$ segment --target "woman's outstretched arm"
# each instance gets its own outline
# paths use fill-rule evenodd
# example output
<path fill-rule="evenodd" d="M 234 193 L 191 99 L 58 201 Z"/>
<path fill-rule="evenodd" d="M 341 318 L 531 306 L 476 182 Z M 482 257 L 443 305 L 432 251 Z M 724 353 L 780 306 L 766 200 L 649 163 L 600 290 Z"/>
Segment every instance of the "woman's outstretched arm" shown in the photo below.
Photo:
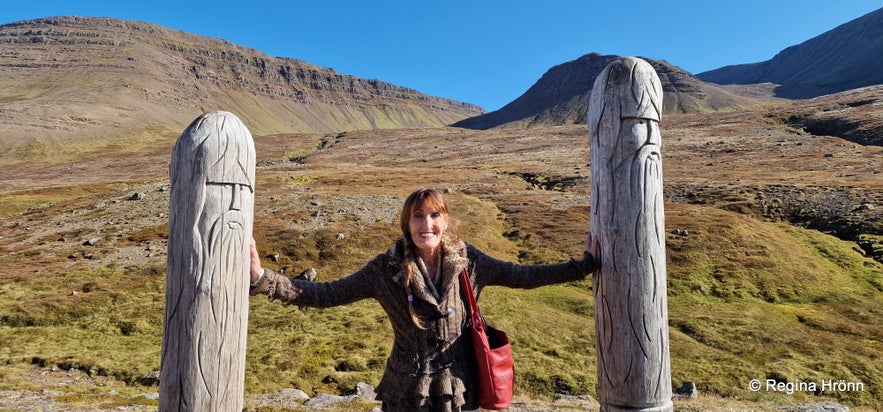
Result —
<path fill-rule="evenodd" d="M 251 258 L 250 269 L 251 295 L 267 295 L 271 301 L 278 300 L 285 304 L 321 308 L 343 305 L 374 296 L 374 286 L 378 283 L 372 279 L 373 269 L 378 265 L 373 261 L 355 273 L 335 281 L 327 282 L 317 282 L 295 279 L 290 279 L 274 271 L 262 268 L 259 255 L 254 240 L 250 247 Z M 380 259 L 382 255 L 374 259 Z"/>
<path fill-rule="evenodd" d="M 468 253 L 474 265 L 476 280 L 480 285 L 497 285 L 516 288 L 532 288 L 547 285 L 579 280 L 583 279 L 600 268 L 600 261 L 597 257 L 599 249 L 599 240 L 589 231 L 585 250 L 581 260 L 572 259 L 568 262 L 540 265 L 521 265 L 492 258 L 479 250 L 471 246 Z"/>

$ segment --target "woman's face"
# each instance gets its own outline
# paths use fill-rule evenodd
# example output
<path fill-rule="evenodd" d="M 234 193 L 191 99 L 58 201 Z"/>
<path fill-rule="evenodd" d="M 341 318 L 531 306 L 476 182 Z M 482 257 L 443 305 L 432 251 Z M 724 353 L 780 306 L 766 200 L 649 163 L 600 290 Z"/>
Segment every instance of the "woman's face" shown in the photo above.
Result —
<path fill-rule="evenodd" d="M 411 237 L 421 255 L 430 256 L 434 254 L 437 250 L 442 241 L 443 236 L 448 224 L 446 215 L 426 204 L 428 202 L 424 202 L 414 207 L 409 220 L 409 229 Z"/>

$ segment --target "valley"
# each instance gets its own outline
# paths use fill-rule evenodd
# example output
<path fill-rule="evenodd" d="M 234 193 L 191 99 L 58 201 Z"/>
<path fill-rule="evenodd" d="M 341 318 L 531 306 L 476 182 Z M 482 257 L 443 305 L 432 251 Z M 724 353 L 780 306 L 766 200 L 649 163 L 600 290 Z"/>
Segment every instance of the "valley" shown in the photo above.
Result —
<path fill-rule="evenodd" d="M 872 257 L 883 235 L 880 218 L 883 201 L 883 149 L 830 136 L 816 136 L 774 120 L 782 107 L 770 110 L 668 115 L 661 121 L 667 220 L 673 384 L 695 381 L 703 393 L 784 404 L 817 400 L 816 395 L 751 394 L 744 385 L 750 378 L 774 376 L 804 379 L 835 378 L 865 382 L 869 390 L 821 397 L 857 406 L 875 404 L 883 375 L 879 337 L 883 335 L 883 265 Z M 444 189 L 466 240 L 497 257 L 525 263 L 553 262 L 579 255 L 589 224 L 589 156 L 585 125 L 498 129 L 482 131 L 453 128 L 398 129 L 255 136 L 258 158 L 255 233 L 265 264 L 292 274 L 316 266 L 321 280 L 331 280 L 356 270 L 396 238 L 397 214 L 406 193 L 422 185 Z M 142 154 L 118 153 L 56 165 L 21 164 L 6 173 L 5 204 L 45 195 L 26 210 L 8 212 L 0 221 L 2 326 L 6 367 L 0 387 L 32 387 L 16 371 L 29 364 L 55 366 L 128 383 L 126 392 L 154 391 L 137 383 L 142 376 L 159 367 L 168 208 L 168 162 L 172 137 Z M 378 379 L 391 339 L 381 310 L 370 301 L 336 309 L 299 311 L 252 298 L 247 377 L 250 396 L 294 387 L 317 393 L 339 393 L 359 382 Z M 483 298 L 487 316 L 513 335 L 520 374 L 516 393 L 529 399 L 547 399 L 555 393 L 593 394 L 595 375 L 591 285 L 589 281 L 528 291 L 489 290 Z M 857 242 L 859 235 L 876 242 L 865 250 Z"/>

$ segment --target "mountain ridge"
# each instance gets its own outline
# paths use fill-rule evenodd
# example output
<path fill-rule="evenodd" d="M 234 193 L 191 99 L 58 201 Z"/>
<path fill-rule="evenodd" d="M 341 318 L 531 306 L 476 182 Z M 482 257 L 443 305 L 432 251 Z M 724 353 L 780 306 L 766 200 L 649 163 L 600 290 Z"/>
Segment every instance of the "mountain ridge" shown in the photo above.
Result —
<path fill-rule="evenodd" d="M 810 98 L 876 84 L 883 84 L 883 73 L 876 69 L 883 63 L 883 7 L 796 45 L 784 49 L 771 59 L 763 62 L 733 65 L 697 74 L 698 79 L 719 84 L 747 84 L 768 82 L 779 84 L 775 91 L 778 97 L 797 99 Z"/>
<path fill-rule="evenodd" d="M 169 130 L 179 130 L 202 112 L 217 109 L 229 110 L 242 118 L 256 134 L 295 132 L 337 132 L 357 129 L 441 126 L 485 111 L 476 105 L 433 96 L 378 80 L 357 78 L 295 59 L 277 57 L 224 40 L 189 33 L 149 23 L 108 18 L 62 16 L 16 22 L 0 26 L 0 120 L 7 132 L 0 135 L 3 145 L 29 145 L 60 141 L 128 135 L 159 125 Z"/>
<path fill-rule="evenodd" d="M 512 124 L 520 126 L 566 124 L 586 124 L 588 104 L 595 78 L 610 62 L 622 56 L 589 53 L 578 58 L 552 67 L 533 85 L 515 100 L 498 110 L 457 122 L 453 126 L 475 129 L 486 129 L 506 124 Z M 711 111 L 758 106 L 762 100 L 737 94 L 720 86 L 703 82 L 683 70 L 664 61 L 642 58 L 652 65 L 661 80 L 664 93 L 664 112 L 669 113 L 681 113 Z"/>

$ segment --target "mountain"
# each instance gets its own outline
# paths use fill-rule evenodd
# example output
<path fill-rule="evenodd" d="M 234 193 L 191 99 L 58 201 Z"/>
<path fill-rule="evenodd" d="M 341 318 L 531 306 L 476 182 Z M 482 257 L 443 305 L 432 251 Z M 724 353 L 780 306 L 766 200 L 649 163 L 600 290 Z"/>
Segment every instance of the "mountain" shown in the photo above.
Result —
<path fill-rule="evenodd" d="M 586 123 L 589 97 L 596 77 L 611 62 L 621 56 L 591 53 L 569 62 L 552 67 L 520 97 L 498 110 L 457 122 L 453 126 L 475 129 L 486 129 L 513 122 L 526 125 L 542 124 L 551 125 Z M 736 94 L 720 86 L 705 83 L 679 68 L 664 61 L 645 59 L 655 69 L 664 88 L 664 112 L 696 112 L 755 106 L 758 100 Z"/>
<path fill-rule="evenodd" d="M 883 84 L 883 72 L 879 69 L 883 64 L 883 7 L 795 46 L 788 47 L 769 60 L 764 62 L 729 66 L 698 74 L 697 77 L 705 81 L 720 84 L 748 84 L 768 82 L 781 85 L 775 90 L 777 96 L 787 98 L 810 98 L 876 84 Z"/>
<path fill-rule="evenodd" d="M 293 59 L 276 57 L 223 40 L 201 36 L 146 23 L 105 18 L 53 17 L 0 25 L 0 147 L 3 155 L 27 156 L 39 147 L 68 141 L 128 136 L 156 129 L 179 131 L 203 111 L 222 109 L 236 113 L 255 134 L 291 132 L 331 132 L 360 129 L 441 126 L 485 112 L 478 106 L 428 95 L 381 81 L 362 79 Z"/>

